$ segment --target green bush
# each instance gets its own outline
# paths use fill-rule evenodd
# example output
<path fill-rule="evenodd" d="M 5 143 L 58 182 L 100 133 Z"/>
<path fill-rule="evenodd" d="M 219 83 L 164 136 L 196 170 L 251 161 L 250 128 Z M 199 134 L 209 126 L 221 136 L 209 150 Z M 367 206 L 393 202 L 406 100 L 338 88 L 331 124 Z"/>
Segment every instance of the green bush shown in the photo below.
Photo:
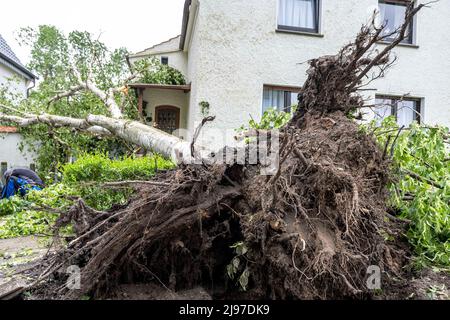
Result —
<path fill-rule="evenodd" d="M 57 184 L 48 187 L 41 191 L 32 191 L 28 193 L 26 197 L 15 196 L 7 200 L 0 201 L 0 216 L 4 216 L 0 221 L 0 239 L 11 238 L 39 234 L 50 234 L 49 228 L 53 225 L 59 214 L 44 209 L 48 207 L 63 210 L 68 208 L 73 203 L 67 198 L 75 193 L 73 189 L 63 184 Z"/>
<path fill-rule="evenodd" d="M 391 117 L 383 121 L 379 128 L 374 122 L 364 128 L 376 134 L 380 147 L 385 148 L 390 135 L 391 139 L 387 149 L 389 153 L 394 142 L 393 153 L 394 166 L 393 170 L 396 176 L 396 181 L 389 186 L 391 193 L 391 205 L 399 210 L 402 216 L 412 222 L 407 235 L 419 258 L 417 262 L 421 265 L 431 264 L 439 266 L 450 266 L 450 173 L 449 150 L 446 140 L 449 136 L 449 129 L 442 127 L 427 127 L 421 126 L 416 123 L 403 130 L 396 140 L 399 129 L 395 119 Z M 413 173 L 423 178 L 414 177 L 409 173 Z"/>
<path fill-rule="evenodd" d="M 0 201 L 0 238 L 8 238 L 38 234 L 46 234 L 51 233 L 49 229 L 57 219 L 58 215 L 50 209 L 67 210 L 73 203 L 73 199 L 79 197 L 83 198 L 87 204 L 98 210 L 107 210 L 116 204 L 125 204 L 135 191 L 130 188 L 115 190 L 106 189 L 101 187 L 102 182 L 133 180 L 149 180 L 157 170 L 165 170 L 175 168 L 173 163 L 157 155 L 151 157 L 133 158 L 125 158 L 118 160 L 112 160 L 105 154 L 98 154 L 92 155 L 86 154 L 78 159 L 75 163 L 65 165 L 62 169 L 63 175 L 62 183 L 51 185 L 41 191 L 31 191 L 24 198 L 16 196 L 9 199 Z"/>
<path fill-rule="evenodd" d="M 279 111 L 274 108 L 270 108 L 265 111 L 260 121 L 258 122 L 253 119 L 249 121 L 248 125 L 243 125 L 236 131 L 243 131 L 247 130 L 252 129 L 264 130 L 277 129 L 281 128 L 289 122 L 295 113 L 298 107 L 297 105 L 293 105 L 290 112 Z"/>
<path fill-rule="evenodd" d="M 118 160 L 112 160 L 105 154 L 88 155 L 81 156 L 75 163 L 65 165 L 62 170 L 63 174 L 63 183 L 74 187 L 79 195 L 85 200 L 88 205 L 98 210 L 107 210 L 116 204 L 122 205 L 126 203 L 133 193 L 134 189 L 126 188 L 118 190 L 106 190 L 98 185 L 103 182 L 107 182 L 133 180 L 148 180 L 153 176 L 157 170 L 165 170 L 174 168 L 174 164 L 170 161 L 158 155 L 150 157 L 134 158 L 129 157 Z"/>

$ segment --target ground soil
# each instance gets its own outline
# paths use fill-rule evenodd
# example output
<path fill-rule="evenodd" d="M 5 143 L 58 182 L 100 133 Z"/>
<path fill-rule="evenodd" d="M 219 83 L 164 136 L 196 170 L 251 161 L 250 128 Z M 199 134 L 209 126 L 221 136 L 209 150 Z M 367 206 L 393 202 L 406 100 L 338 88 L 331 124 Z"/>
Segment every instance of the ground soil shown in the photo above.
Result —
<path fill-rule="evenodd" d="M 33 236 L 24 237 L 9 239 L 4 239 L 0 240 L 0 296 L 17 288 L 24 287 L 31 284 L 36 275 L 33 271 L 35 265 L 39 263 L 39 260 L 49 251 L 43 240 Z"/>

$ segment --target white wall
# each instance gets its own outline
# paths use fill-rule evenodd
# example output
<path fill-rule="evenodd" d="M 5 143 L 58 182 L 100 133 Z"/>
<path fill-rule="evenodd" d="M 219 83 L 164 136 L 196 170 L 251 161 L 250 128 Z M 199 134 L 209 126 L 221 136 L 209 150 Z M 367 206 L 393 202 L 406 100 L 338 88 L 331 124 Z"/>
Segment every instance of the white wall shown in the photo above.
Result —
<path fill-rule="evenodd" d="M 155 108 L 158 106 L 172 106 L 180 108 L 180 128 L 187 128 L 187 123 L 188 103 L 189 95 L 183 91 L 168 90 L 162 89 L 146 89 L 144 92 L 143 99 L 148 102 L 146 110 L 147 114 L 152 116 L 153 121 L 152 126 L 155 121 Z"/>
<path fill-rule="evenodd" d="M 19 149 L 19 145 L 22 140 L 20 134 L 14 133 L 7 133 L 9 134 L 0 133 L 0 162 L 8 162 L 8 168 L 15 167 L 30 167 L 30 164 L 34 163 L 34 154 L 27 150 L 22 153 Z"/>
<path fill-rule="evenodd" d="M 151 56 L 156 58 L 160 61 L 161 61 L 161 57 L 168 57 L 169 59 L 169 63 L 168 65 L 178 70 L 185 76 L 187 75 L 187 55 L 182 51 L 174 51 L 170 52 L 161 52 L 153 53 L 150 55 L 134 57 L 130 57 L 130 63 L 134 63 L 144 58 L 147 58 Z"/>
<path fill-rule="evenodd" d="M 0 162 L 4 162 L 8 163 L 8 168 L 15 167 L 28 167 L 34 162 L 35 154 L 26 150 L 22 153 L 19 149 L 19 144 L 22 140 L 20 134 L 14 133 L 0 133 Z M 15 94 L 18 94 L 21 99 L 26 97 L 29 82 L 24 78 L 18 75 L 12 70 L 1 64 L 0 65 L 0 86 L 7 86 L 8 89 Z M 14 81 L 10 81 L 11 77 L 15 79 Z"/>
<path fill-rule="evenodd" d="M 374 9 L 378 7 L 378 0 L 323 0 L 321 16 L 321 37 L 276 32 L 277 22 L 277 0 L 201 0 L 193 38 L 189 51 L 188 77 L 192 82 L 188 127 L 192 130 L 201 118 L 198 102 L 205 100 L 211 104 L 211 114 L 218 116 L 214 126 L 221 128 L 235 128 L 248 121 L 251 116 L 257 120 L 262 114 L 263 84 L 301 86 L 306 79 L 307 60 L 326 54 L 334 54 L 345 44 L 354 39 L 362 24 L 368 21 Z M 385 79 L 379 81 L 370 86 L 379 89 L 376 93 L 402 95 L 409 92 L 412 96 L 425 98 L 424 119 L 426 123 L 432 124 L 437 123 L 450 126 L 450 89 L 450 60 L 447 55 L 450 50 L 450 35 L 449 31 L 450 1 L 441 1 L 425 9 L 419 15 L 417 23 L 417 43 L 420 48 L 398 47 L 395 51 L 400 59 Z"/>
<path fill-rule="evenodd" d="M 135 62 L 145 58 L 151 57 L 155 57 L 161 61 L 161 57 L 169 57 L 169 66 L 170 66 L 178 70 L 185 76 L 187 75 L 187 54 L 179 49 L 180 36 L 176 36 L 178 37 L 173 38 L 137 53 L 129 56 L 131 65 L 135 63 Z"/>
<path fill-rule="evenodd" d="M 13 93 L 22 95 L 22 97 L 26 97 L 29 82 L 25 78 L 18 74 L 8 67 L 0 63 L 0 86 L 4 85 L 5 86 L 7 85 L 10 91 L 14 92 Z"/>

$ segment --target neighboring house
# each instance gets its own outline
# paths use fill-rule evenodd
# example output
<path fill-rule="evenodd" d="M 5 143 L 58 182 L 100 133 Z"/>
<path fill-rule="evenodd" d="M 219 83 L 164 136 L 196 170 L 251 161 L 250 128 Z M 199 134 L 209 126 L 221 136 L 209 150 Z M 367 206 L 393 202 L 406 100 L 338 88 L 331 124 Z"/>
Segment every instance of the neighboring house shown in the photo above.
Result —
<path fill-rule="evenodd" d="M 6 41 L 0 34 L 0 90 L 5 88 L 14 94 L 20 99 L 26 98 L 29 86 L 37 79 L 26 67 L 25 68 L 6 42 Z M 1 176 L 3 176 L 3 172 L 12 167 L 34 167 L 33 161 L 34 155 L 30 152 L 26 150 L 19 150 L 19 145 L 22 138 L 15 127 L 10 127 L 0 126 L 0 164 Z"/>
<path fill-rule="evenodd" d="M 172 132 L 174 128 L 188 129 L 182 136 L 187 139 L 203 117 L 199 104 L 204 101 L 210 104 L 209 114 L 217 116 L 214 124 L 205 129 L 217 145 L 223 144 L 222 138 L 214 129 L 236 129 L 251 118 L 259 119 L 267 108 L 274 107 L 284 110 L 296 102 L 298 93 L 307 77 L 308 60 L 319 56 L 337 53 L 342 46 L 353 40 L 363 24 L 368 22 L 375 9 L 379 9 L 381 21 L 387 22 L 387 29 L 393 29 L 403 21 L 407 0 L 193 0 L 186 0 L 181 35 L 129 57 L 131 63 L 143 58 L 154 56 L 179 70 L 186 76 L 188 86 L 133 85 L 140 93 L 140 109 L 144 108 L 152 122 L 168 132 Z M 371 112 L 366 118 L 381 118 L 392 114 L 396 116 L 400 124 L 408 125 L 414 120 L 429 124 L 450 125 L 450 60 L 447 55 L 450 50 L 450 1 L 439 1 L 421 11 L 410 28 L 410 37 L 394 50 L 399 59 L 386 77 L 371 83 L 369 87 L 377 90 L 363 92 L 370 104 L 381 104 L 375 115 Z M 387 44 L 379 43 L 379 48 L 383 49 Z M 409 95 L 397 102 L 405 94 Z"/>

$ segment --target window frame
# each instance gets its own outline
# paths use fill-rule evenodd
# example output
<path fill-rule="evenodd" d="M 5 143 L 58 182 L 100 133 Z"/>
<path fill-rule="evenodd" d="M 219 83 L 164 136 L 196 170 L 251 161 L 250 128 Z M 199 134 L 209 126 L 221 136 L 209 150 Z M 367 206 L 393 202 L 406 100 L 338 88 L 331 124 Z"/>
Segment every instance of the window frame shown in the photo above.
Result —
<path fill-rule="evenodd" d="M 160 58 L 161 64 L 165 65 L 169 65 L 169 57 L 167 56 L 161 56 L 161 60 Z M 167 62 L 168 63 L 164 63 L 163 60 L 166 60 Z"/>
<path fill-rule="evenodd" d="M 378 100 L 391 100 L 391 114 L 388 116 L 394 116 L 397 122 L 398 120 L 398 102 L 405 101 L 412 101 L 416 103 L 415 108 L 413 115 L 413 121 L 417 121 L 420 124 L 422 124 L 423 117 L 422 113 L 423 109 L 423 98 L 411 97 L 407 97 L 401 96 L 377 94 L 375 97 L 375 101 Z"/>
<path fill-rule="evenodd" d="M 302 89 L 301 87 L 292 86 L 272 85 L 263 85 L 262 97 L 261 108 L 261 114 L 264 114 L 265 110 L 264 109 L 264 91 L 266 90 L 279 91 L 283 91 L 284 97 L 284 104 L 285 104 L 282 109 L 279 107 L 276 109 L 279 111 L 290 112 L 290 109 L 296 102 L 293 103 L 292 98 L 291 99 L 293 93 L 295 93 L 300 94 Z M 286 105 L 288 101 L 290 101 L 290 105 Z M 275 106 L 270 106 L 273 107 Z"/>
<path fill-rule="evenodd" d="M 415 43 L 415 35 L 416 21 L 416 17 L 414 17 L 411 22 L 409 28 L 409 34 L 407 38 L 400 42 L 400 44 L 410 45 L 414 45 Z M 378 0 L 378 7 L 380 11 L 380 6 L 381 4 L 390 5 L 394 5 L 407 7 L 409 3 L 413 2 L 415 6 L 416 4 L 416 0 Z M 392 37 L 383 39 L 384 42 L 392 43 L 395 39 L 395 35 Z M 381 20 L 381 24 L 385 23 Z"/>
<path fill-rule="evenodd" d="M 284 25 L 283 25 L 279 23 L 280 17 L 279 17 L 282 0 L 278 0 L 277 7 L 277 30 L 282 31 L 294 32 L 303 33 L 316 34 L 320 34 L 321 16 L 321 10 L 322 0 L 313 0 L 316 1 L 316 9 L 315 16 L 316 24 L 315 28 L 306 28 Z"/>

